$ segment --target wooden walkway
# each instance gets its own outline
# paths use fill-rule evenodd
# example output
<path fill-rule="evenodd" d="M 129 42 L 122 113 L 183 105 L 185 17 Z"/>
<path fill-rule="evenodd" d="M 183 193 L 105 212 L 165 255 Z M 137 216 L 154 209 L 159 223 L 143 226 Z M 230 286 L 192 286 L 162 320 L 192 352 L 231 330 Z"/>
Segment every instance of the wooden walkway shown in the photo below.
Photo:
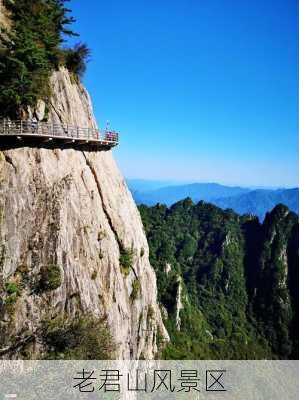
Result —
<path fill-rule="evenodd" d="M 102 134 L 99 130 L 90 128 L 84 128 L 63 124 L 56 124 L 44 122 L 29 121 L 18 121 L 0 120 L 0 147 L 5 147 L 10 144 L 14 144 L 18 146 L 35 145 L 45 145 L 48 147 L 54 146 L 82 148 L 91 148 L 94 150 L 109 150 L 119 144 L 119 136 L 117 132 L 113 131 L 106 131 Z"/>

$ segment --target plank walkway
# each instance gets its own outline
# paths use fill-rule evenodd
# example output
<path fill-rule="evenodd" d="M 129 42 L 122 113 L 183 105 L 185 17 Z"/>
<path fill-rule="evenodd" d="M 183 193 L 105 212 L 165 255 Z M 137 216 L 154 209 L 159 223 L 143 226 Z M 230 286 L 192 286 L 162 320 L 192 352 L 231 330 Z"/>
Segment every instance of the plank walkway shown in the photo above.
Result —
<path fill-rule="evenodd" d="M 45 122 L 27 121 L 20 121 L 0 120 L 0 147 L 13 142 L 19 146 L 26 146 L 27 144 L 34 145 L 34 144 L 51 146 L 72 147 L 78 148 L 83 147 L 90 147 L 96 150 L 109 150 L 119 144 L 119 136 L 117 132 L 113 131 L 106 131 L 102 134 L 99 130 L 91 128 L 85 128 L 63 124 L 57 124 Z"/>

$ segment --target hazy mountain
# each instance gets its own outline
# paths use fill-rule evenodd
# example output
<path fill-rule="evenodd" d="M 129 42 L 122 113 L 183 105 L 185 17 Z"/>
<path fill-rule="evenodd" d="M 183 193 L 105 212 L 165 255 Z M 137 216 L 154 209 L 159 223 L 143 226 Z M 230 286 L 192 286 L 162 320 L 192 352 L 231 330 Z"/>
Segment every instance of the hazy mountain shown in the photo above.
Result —
<path fill-rule="evenodd" d="M 137 204 L 154 205 L 158 203 L 162 203 L 169 206 L 185 198 L 190 197 L 195 203 L 201 200 L 208 201 L 212 201 L 215 199 L 229 197 L 246 193 L 250 191 L 250 189 L 238 187 L 231 187 L 222 185 L 215 183 L 192 183 L 194 184 L 176 185 L 163 187 L 152 190 L 133 190 L 133 195 Z M 133 186 L 128 185 L 132 188 Z"/>
<path fill-rule="evenodd" d="M 221 198 L 213 200 L 213 203 L 224 209 L 226 208 L 230 208 L 239 213 L 244 214 L 248 213 L 257 215 L 262 220 L 264 219 L 266 212 L 274 208 L 277 204 L 282 203 L 289 207 L 293 211 L 299 213 L 299 188 L 292 189 L 266 190 L 255 190 L 240 195 L 227 197 L 228 198 Z"/>
<path fill-rule="evenodd" d="M 139 180 L 133 180 L 128 182 L 134 198 L 138 205 L 143 204 L 152 206 L 158 203 L 170 206 L 180 200 L 190 197 L 195 203 L 201 200 L 212 203 L 224 209 L 229 208 L 240 214 L 252 214 L 257 215 L 262 221 L 266 213 L 272 209 L 278 204 L 282 203 L 289 207 L 294 212 L 299 212 L 299 188 L 287 189 L 254 189 L 247 188 L 226 186 L 215 183 L 198 183 L 179 185 L 172 184 L 166 186 L 166 182 Z"/>

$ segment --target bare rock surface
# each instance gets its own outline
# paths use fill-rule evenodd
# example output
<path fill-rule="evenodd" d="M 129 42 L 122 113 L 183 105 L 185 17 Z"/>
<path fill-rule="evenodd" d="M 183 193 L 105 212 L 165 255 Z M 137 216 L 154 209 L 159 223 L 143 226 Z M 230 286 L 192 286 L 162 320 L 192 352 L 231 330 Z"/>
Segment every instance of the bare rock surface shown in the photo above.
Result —
<path fill-rule="evenodd" d="M 2 315 L 1 327 L 12 337 L 22 337 L 26 331 L 37 332 L 44 317 L 50 318 L 65 312 L 71 315 L 90 312 L 94 315 L 105 318 L 118 345 L 117 355 L 121 359 L 152 358 L 157 350 L 157 337 L 168 338 L 161 317 L 157 299 L 156 276 L 150 264 L 148 246 L 139 213 L 124 180 L 115 163 L 111 151 L 96 152 L 57 148 L 53 149 L 24 147 L 0 152 L 0 205 L 1 217 L 0 234 L 1 246 L 0 273 L 3 282 L 20 280 L 25 270 L 28 281 L 23 287 L 14 309 L 13 316 Z M 83 127 L 97 127 L 89 95 L 83 86 L 74 80 L 67 70 L 62 68 L 52 75 L 53 96 L 49 105 L 39 104 L 35 113 L 41 120 L 47 110 L 49 121 L 65 123 Z M 62 283 L 59 288 L 41 293 L 34 292 L 30 288 L 42 268 L 49 265 L 58 265 L 62 274 Z M 120 264 L 121 251 L 130 251 L 132 255 L 132 266 L 126 271 Z"/>

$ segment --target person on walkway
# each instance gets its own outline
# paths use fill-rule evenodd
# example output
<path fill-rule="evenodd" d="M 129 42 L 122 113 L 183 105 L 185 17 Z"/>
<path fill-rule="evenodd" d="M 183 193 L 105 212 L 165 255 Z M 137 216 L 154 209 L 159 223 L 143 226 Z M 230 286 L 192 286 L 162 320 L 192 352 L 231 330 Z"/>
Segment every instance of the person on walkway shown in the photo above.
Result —
<path fill-rule="evenodd" d="M 34 116 L 31 121 L 32 134 L 33 133 L 39 133 L 37 132 L 38 128 L 37 130 L 38 126 L 38 122 L 36 118 Z"/>

